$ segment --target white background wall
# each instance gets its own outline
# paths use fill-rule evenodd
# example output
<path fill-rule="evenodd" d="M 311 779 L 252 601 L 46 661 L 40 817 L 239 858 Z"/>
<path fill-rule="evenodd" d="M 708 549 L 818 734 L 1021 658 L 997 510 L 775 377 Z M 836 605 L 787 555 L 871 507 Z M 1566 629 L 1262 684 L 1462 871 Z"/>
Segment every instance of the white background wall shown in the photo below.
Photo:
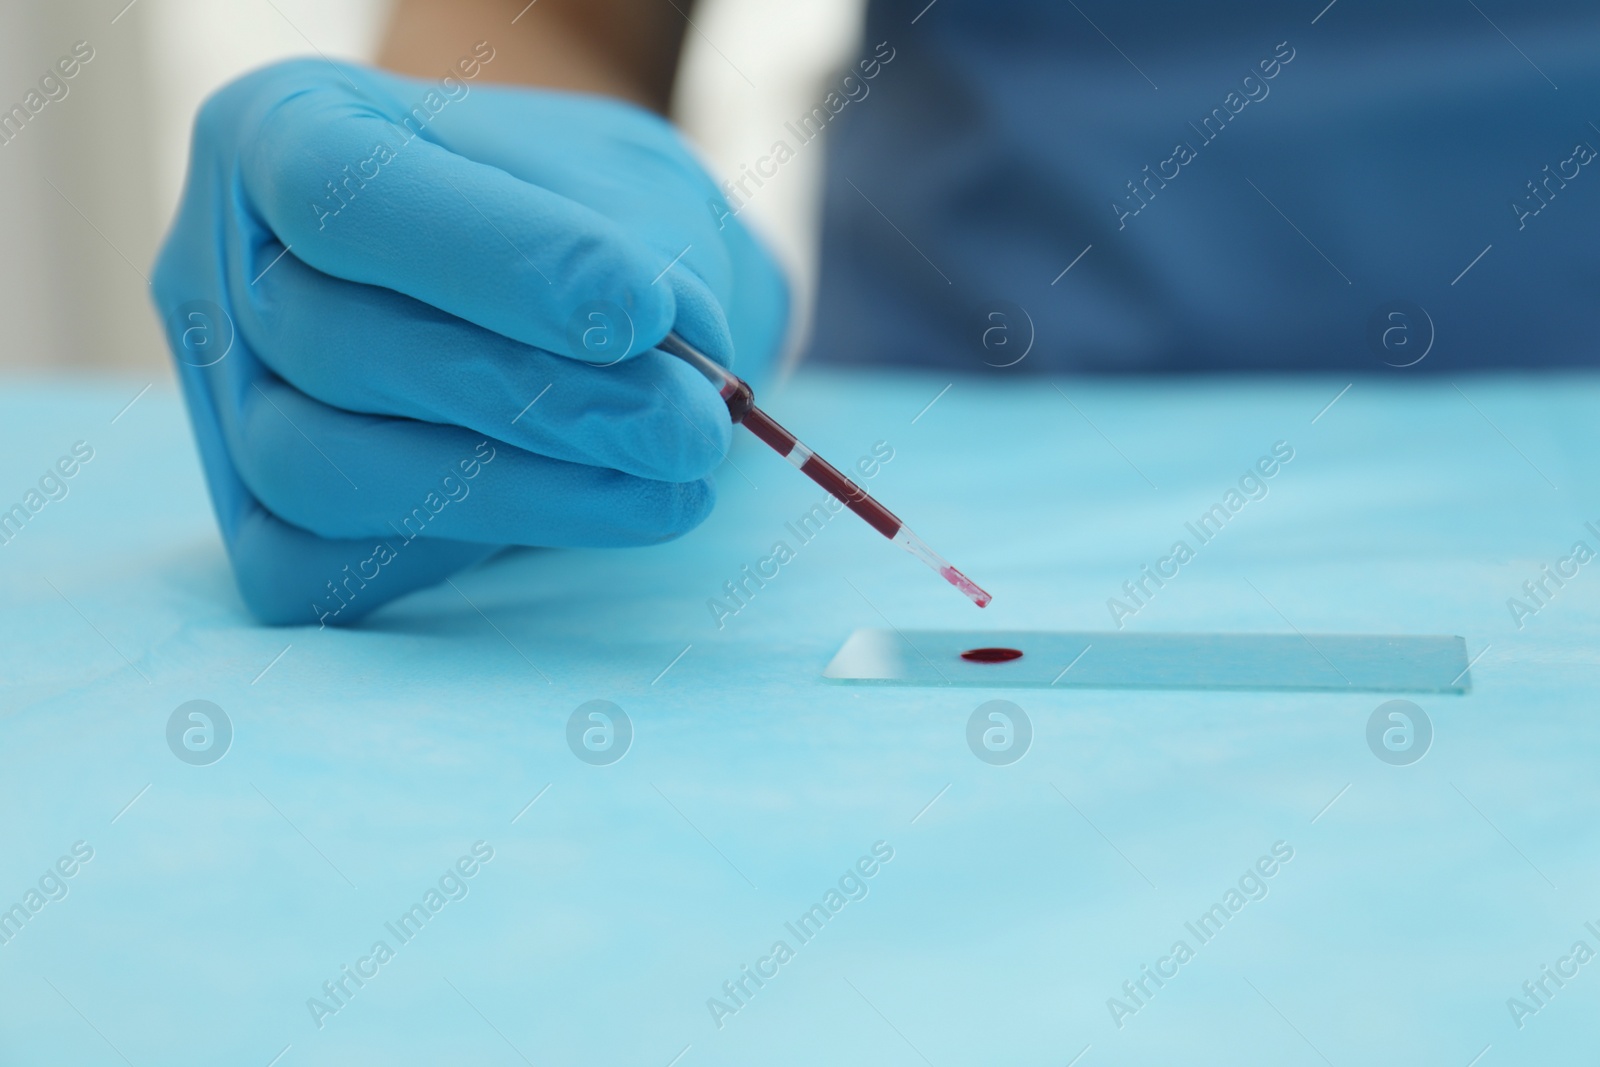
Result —
<path fill-rule="evenodd" d="M 96 56 L 71 83 L 67 98 L 48 104 L 15 140 L 0 149 L 0 372 L 118 372 L 168 375 L 165 348 L 145 290 L 151 262 L 181 192 L 191 117 L 206 94 L 245 70 L 287 56 L 313 53 L 369 61 L 387 15 L 387 0 L 133 0 L 0 0 L 0 111 L 18 103 L 53 63 L 81 40 L 92 44 Z M 818 0 L 782 5 L 766 0 L 702 0 L 690 28 L 675 111 L 719 181 L 765 153 L 788 120 L 819 102 L 835 69 L 847 60 L 858 32 L 859 0 Z M 802 154 L 763 188 L 741 217 L 764 231 L 798 280 L 802 307 L 808 304 L 815 259 L 814 218 L 821 153 Z"/>

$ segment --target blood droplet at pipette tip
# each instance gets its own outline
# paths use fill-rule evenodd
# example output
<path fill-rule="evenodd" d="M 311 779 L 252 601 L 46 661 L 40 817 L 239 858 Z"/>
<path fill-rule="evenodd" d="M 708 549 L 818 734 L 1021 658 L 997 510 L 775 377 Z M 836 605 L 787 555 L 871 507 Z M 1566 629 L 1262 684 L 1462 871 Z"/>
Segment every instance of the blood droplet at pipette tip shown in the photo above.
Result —
<path fill-rule="evenodd" d="M 754 404 L 753 392 L 747 384 L 674 333 L 669 333 L 658 348 L 692 365 L 718 389 L 734 422 L 743 424 L 748 430 L 856 513 L 881 534 L 918 558 L 982 609 L 993 600 L 990 595 L 933 550 L 890 511 L 810 449 Z"/>

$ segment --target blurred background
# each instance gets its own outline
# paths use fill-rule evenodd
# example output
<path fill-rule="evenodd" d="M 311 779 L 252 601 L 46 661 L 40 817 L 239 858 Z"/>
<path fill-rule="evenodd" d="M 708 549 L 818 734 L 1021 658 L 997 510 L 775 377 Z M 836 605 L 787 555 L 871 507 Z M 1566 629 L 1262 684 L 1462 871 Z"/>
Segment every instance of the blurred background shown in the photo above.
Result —
<path fill-rule="evenodd" d="M 81 41 L 93 48 L 93 59 L 9 141 L 0 144 L 0 204 L 6 205 L 0 250 L 0 373 L 113 372 L 165 379 L 169 357 L 147 294 L 149 268 L 181 193 L 192 116 L 208 93 L 249 69 L 289 56 L 315 54 L 367 62 L 375 54 L 388 14 L 388 0 L 5 0 L 0 3 L 0 114 L 20 105 L 42 76 Z M 785 121 L 805 111 L 855 48 L 861 15 L 860 0 L 810 0 L 804 5 L 749 4 L 733 0 L 701 0 L 693 14 L 674 112 L 719 182 L 767 151 Z M 821 153 L 801 153 L 740 215 L 767 236 L 795 278 L 801 311 L 809 307 L 814 286 Z"/>

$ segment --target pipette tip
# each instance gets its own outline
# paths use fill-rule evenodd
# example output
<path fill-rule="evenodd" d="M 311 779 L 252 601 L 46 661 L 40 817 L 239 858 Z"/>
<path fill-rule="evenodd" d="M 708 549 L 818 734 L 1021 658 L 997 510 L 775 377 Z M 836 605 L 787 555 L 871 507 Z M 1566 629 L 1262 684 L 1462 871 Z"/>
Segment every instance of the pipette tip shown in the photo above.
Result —
<path fill-rule="evenodd" d="M 973 602 L 979 608 L 987 607 L 992 600 L 992 596 L 973 582 L 961 572 L 952 566 L 946 566 L 940 569 L 939 573 Z"/>

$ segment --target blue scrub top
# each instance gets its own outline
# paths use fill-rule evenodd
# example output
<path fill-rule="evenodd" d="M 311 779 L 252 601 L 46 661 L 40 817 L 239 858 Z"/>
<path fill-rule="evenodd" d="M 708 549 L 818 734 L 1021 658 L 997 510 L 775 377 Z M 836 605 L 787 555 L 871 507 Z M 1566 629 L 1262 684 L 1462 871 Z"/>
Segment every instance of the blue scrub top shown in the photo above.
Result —
<path fill-rule="evenodd" d="M 1011 374 L 1043 371 L 1370 370 L 1412 373 L 1595 363 L 1600 315 L 1600 7 L 1590 0 L 1382 3 L 1372 0 L 1224 0 L 1206 4 L 1121 0 L 873 0 L 862 60 L 824 103 L 828 160 L 821 283 L 812 358 L 824 362 L 936 365 Z"/>

